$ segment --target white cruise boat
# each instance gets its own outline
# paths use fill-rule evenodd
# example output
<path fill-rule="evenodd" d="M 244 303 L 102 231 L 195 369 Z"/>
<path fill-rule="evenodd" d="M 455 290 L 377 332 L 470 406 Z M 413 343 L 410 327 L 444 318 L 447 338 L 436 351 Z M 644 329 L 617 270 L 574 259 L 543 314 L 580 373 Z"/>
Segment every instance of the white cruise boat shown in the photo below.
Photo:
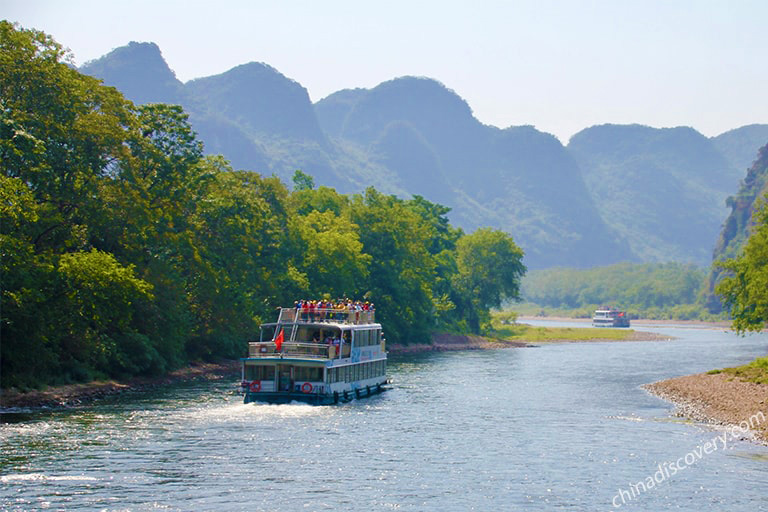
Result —
<path fill-rule="evenodd" d="M 387 355 L 381 327 L 374 319 L 374 311 L 363 311 L 351 309 L 316 309 L 310 314 L 294 308 L 281 308 L 277 322 L 262 324 L 258 341 L 249 341 L 248 357 L 242 358 L 242 375 L 241 390 L 244 395 L 244 402 L 288 403 L 298 401 L 314 404 L 332 404 L 369 396 L 384 390 L 387 383 Z"/>
<path fill-rule="evenodd" d="M 630 327 L 630 320 L 628 314 L 624 311 L 617 310 L 610 307 L 604 307 L 595 311 L 592 322 L 593 327 Z"/>

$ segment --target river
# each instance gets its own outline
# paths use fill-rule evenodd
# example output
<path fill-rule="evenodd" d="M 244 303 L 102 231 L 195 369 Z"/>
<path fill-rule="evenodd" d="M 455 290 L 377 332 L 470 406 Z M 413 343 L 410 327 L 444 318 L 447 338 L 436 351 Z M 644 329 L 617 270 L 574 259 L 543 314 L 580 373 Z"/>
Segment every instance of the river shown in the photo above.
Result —
<path fill-rule="evenodd" d="M 0 507 L 4 510 L 197 510 L 236 511 L 349 510 L 454 511 L 477 510 L 684 510 L 743 511 L 768 510 L 768 448 L 737 438 L 704 453 L 700 448 L 724 431 L 673 417 L 673 406 L 646 393 L 640 385 L 665 378 L 741 364 L 768 352 L 768 334 L 741 337 L 716 329 L 655 326 L 638 328 L 678 338 L 672 341 L 571 343 L 502 350 L 437 353 L 391 357 L 389 371 L 394 388 L 381 395 L 339 406 L 244 404 L 232 391 L 235 382 L 210 382 L 179 385 L 151 393 L 129 394 L 71 410 L 0 415 Z M 676 460 L 693 461 L 675 474 L 664 475 L 645 489 L 637 486 L 659 471 L 659 465 Z"/>

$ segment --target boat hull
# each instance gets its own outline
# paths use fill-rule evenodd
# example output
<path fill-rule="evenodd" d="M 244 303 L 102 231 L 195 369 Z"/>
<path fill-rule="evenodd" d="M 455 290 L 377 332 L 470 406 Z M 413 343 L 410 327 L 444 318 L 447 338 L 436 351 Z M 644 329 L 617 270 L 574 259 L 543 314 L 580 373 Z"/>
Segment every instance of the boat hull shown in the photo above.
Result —
<path fill-rule="evenodd" d="M 341 393 L 323 394 L 311 394 L 299 392 L 290 392 L 286 391 L 274 392 L 260 392 L 244 391 L 244 403 L 251 403 L 255 402 L 273 404 L 287 404 L 293 402 L 300 402 L 312 405 L 330 405 L 349 402 L 355 399 L 361 399 L 381 393 L 389 389 L 381 384 L 374 386 L 368 386 Z"/>

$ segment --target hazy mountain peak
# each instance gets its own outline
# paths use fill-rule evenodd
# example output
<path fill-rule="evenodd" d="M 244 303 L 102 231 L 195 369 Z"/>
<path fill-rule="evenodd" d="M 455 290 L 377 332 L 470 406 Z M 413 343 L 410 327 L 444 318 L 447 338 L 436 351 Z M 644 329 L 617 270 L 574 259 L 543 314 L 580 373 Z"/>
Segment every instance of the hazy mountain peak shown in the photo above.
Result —
<path fill-rule="evenodd" d="M 342 136 L 361 143 L 367 144 L 375 140 L 384 128 L 394 121 L 407 121 L 431 143 L 461 140 L 471 135 L 469 131 L 482 125 L 474 118 L 470 107 L 460 96 L 435 79 L 421 77 L 405 76 L 381 83 L 360 97 L 349 111 L 343 124 Z"/>
<path fill-rule="evenodd" d="M 177 78 L 164 59 L 159 47 L 154 42 L 137 42 L 133 41 L 126 45 L 115 49 L 101 58 L 90 61 L 81 66 L 80 71 L 86 74 L 102 79 L 105 84 L 116 87 L 129 99 L 138 104 L 157 102 L 177 104 L 182 103 L 184 98 L 183 85 Z"/>
<path fill-rule="evenodd" d="M 287 77 L 269 65 L 257 62 L 249 62 L 235 67 L 221 74 L 192 80 L 185 84 L 189 93 L 217 114 L 236 121 L 244 127 L 249 127 L 253 133 L 295 139 L 307 138 L 324 144 L 325 138 L 320 129 L 307 90 L 297 82 Z"/>
<path fill-rule="evenodd" d="M 768 141 L 768 124 L 752 124 L 727 131 L 711 139 L 720 152 L 726 157 L 733 168 L 739 171 L 738 177 L 741 177 L 746 169 L 749 169 L 756 160 L 755 154 L 755 149 L 764 146 Z"/>

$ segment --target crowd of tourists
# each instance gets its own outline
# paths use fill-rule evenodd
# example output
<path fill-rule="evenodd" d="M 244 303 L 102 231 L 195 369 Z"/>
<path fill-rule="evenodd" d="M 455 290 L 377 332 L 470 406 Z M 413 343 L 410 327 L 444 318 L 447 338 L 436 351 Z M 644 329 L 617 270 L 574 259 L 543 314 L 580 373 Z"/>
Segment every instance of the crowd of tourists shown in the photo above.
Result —
<path fill-rule="evenodd" d="M 360 312 L 371 312 L 375 311 L 374 304 L 368 301 L 353 301 L 349 299 L 327 300 L 322 299 L 320 300 L 299 300 L 294 302 L 294 307 L 296 311 L 296 318 L 304 322 L 327 321 L 346 321 L 351 315 L 355 315 L 355 320 L 360 320 Z"/>

